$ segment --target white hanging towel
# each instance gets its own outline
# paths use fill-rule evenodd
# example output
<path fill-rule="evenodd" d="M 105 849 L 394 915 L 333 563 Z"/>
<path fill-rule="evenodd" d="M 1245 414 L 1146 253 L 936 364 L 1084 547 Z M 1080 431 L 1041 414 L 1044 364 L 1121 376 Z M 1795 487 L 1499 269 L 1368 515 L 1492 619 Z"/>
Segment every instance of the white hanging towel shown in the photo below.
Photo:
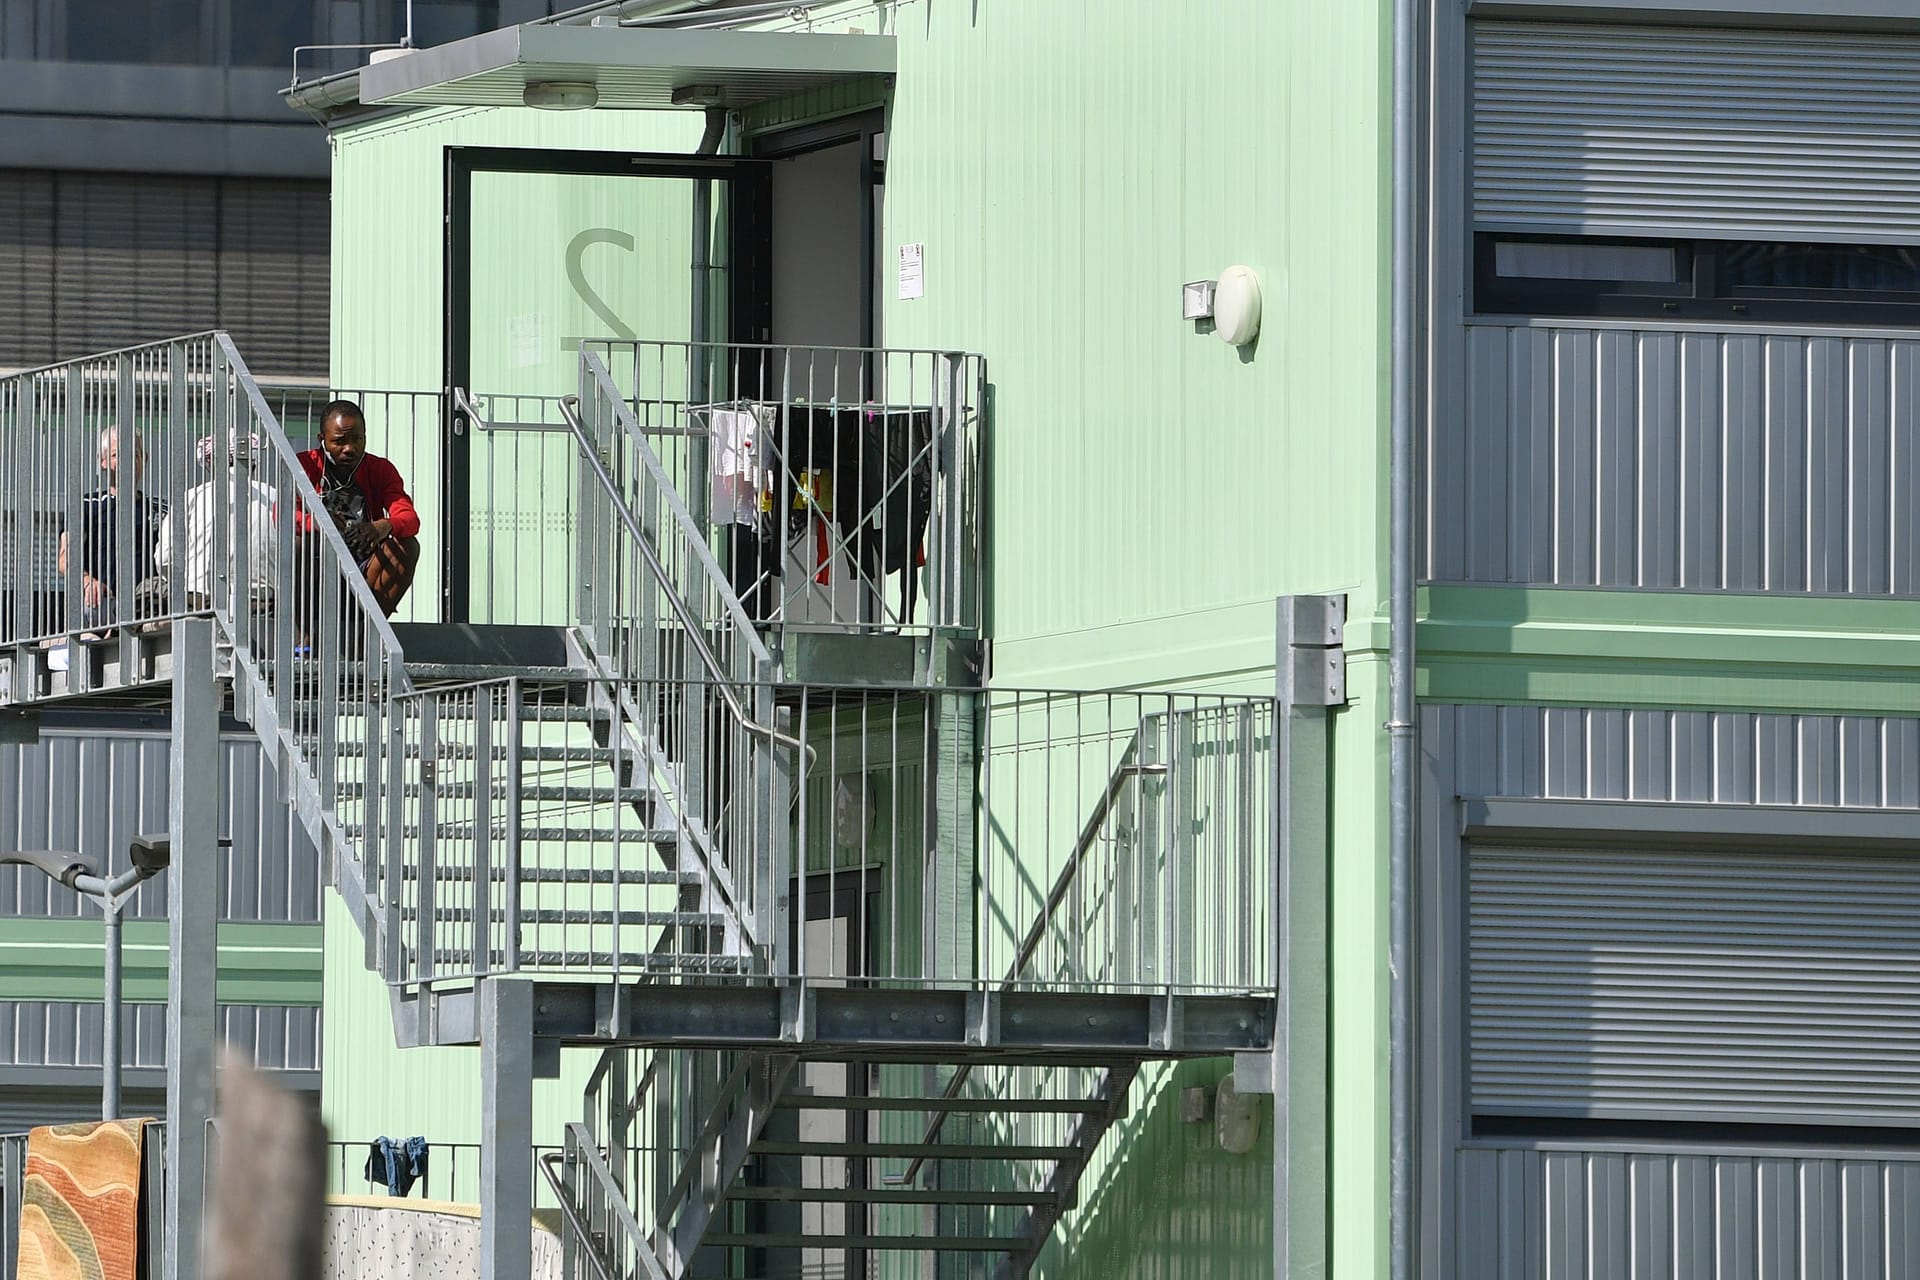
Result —
<path fill-rule="evenodd" d="M 758 520 L 762 466 L 760 458 L 760 420 L 751 409 L 710 409 L 708 416 L 711 445 L 709 462 L 710 492 L 710 519 L 717 525 L 755 525 Z"/>

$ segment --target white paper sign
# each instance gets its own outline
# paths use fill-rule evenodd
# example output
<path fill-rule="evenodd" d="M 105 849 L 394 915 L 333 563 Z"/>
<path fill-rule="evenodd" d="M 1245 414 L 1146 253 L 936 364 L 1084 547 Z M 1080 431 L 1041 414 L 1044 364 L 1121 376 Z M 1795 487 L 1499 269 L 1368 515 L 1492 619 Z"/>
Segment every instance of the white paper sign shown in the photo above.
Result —
<path fill-rule="evenodd" d="M 920 299 L 924 294 L 924 278 L 923 273 L 924 243 L 911 243 L 899 245 L 898 286 L 898 296 L 900 300 Z"/>

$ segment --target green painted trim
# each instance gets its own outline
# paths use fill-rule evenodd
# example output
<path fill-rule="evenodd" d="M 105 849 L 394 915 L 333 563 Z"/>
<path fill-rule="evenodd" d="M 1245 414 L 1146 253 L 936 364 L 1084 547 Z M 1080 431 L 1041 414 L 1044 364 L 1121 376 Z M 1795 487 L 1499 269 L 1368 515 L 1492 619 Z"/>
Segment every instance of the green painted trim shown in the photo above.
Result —
<path fill-rule="evenodd" d="M 219 976 L 217 999 L 226 1004 L 311 1007 L 321 1005 L 322 930 L 319 924 L 225 923 L 218 926 Z M 103 923 L 98 919 L 14 919 L 0 922 L 0 988 L 10 1000 L 101 1000 Z M 123 996 L 132 1003 L 162 1003 L 167 997 L 167 924 L 163 921 L 127 921 L 123 938 Z"/>
<path fill-rule="evenodd" d="M 1920 602 L 1874 599 L 1474 586 L 1424 588 L 1418 634 L 1421 697 L 1430 701 L 1724 709 L 1816 713 L 1920 714 Z"/>

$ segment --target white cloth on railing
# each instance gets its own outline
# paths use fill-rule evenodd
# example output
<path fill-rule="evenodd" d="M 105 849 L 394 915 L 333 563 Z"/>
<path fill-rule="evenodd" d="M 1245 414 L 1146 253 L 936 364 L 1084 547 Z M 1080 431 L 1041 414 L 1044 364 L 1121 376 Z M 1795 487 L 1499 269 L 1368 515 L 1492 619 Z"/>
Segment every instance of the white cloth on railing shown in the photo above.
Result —
<path fill-rule="evenodd" d="M 173 548 L 173 521 L 184 513 L 184 546 L 182 571 L 188 592 L 214 595 L 213 564 L 215 537 L 215 481 L 207 481 L 190 489 L 179 508 L 169 512 L 159 527 L 155 560 L 162 574 L 170 571 Z M 252 482 L 247 536 L 251 587 L 270 589 L 276 580 L 278 543 L 274 522 L 274 494 L 257 480 Z M 229 519 L 245 491 L 230 480 Z M 230 537 L 226 561 L 227 573 L 232 574 L 236 550 Z"/>
<path fill-rule="evenodd" d="M 709 517 L 715 525 L 754 525 L 758 522 L 763 471 L 761 443 L 762 420 L 754 408 L 713 408 L 706 410 L 711 444 L 709 458 Z"/>

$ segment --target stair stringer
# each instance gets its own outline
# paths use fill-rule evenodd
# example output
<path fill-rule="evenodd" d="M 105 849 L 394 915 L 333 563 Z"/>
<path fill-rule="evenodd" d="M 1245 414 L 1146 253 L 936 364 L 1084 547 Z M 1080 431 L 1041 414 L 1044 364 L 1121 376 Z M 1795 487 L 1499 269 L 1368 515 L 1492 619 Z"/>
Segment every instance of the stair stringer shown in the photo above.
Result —
<path fill-rule="evenodd" d="M 1106 1104 L 1099 1112 L 1083 1115 L 1069 1144 L 1077 1152 L 1076 1156 L 1057 1165 L 1044 1190 L 1052 1196 L 1048 1203 L 1033 1207 L 1016 1232 L 1016 1238 L 1024 1247 L 1015 1247 L 996 1271 L 996 1280 L 1023 1280 L 1029 1274 L 1063 1213 L 1078 1206 L 1078 1186 L 1094 1153 L 1105 1134 L 1128 1113 L 1128 1095 L 1141 1067 L 1138 1061 L 1110 1066 L 1103 1080 L 1100 1098 Z"/>
<path fill-rule="evenodd" d="M 665 1271 L 676 1280 L 685 1274 L 710 1227 L 719 1216 L 750 1155 L 754 1143 L 759 1139 L 799 1061 L 793 1054 L 747 1054 L 735 1074 L 744 1074 L 744 1089 L 724 1087 L 686 1159 L 676 1183 L 655 1215 L 655 1249 Z"/>

